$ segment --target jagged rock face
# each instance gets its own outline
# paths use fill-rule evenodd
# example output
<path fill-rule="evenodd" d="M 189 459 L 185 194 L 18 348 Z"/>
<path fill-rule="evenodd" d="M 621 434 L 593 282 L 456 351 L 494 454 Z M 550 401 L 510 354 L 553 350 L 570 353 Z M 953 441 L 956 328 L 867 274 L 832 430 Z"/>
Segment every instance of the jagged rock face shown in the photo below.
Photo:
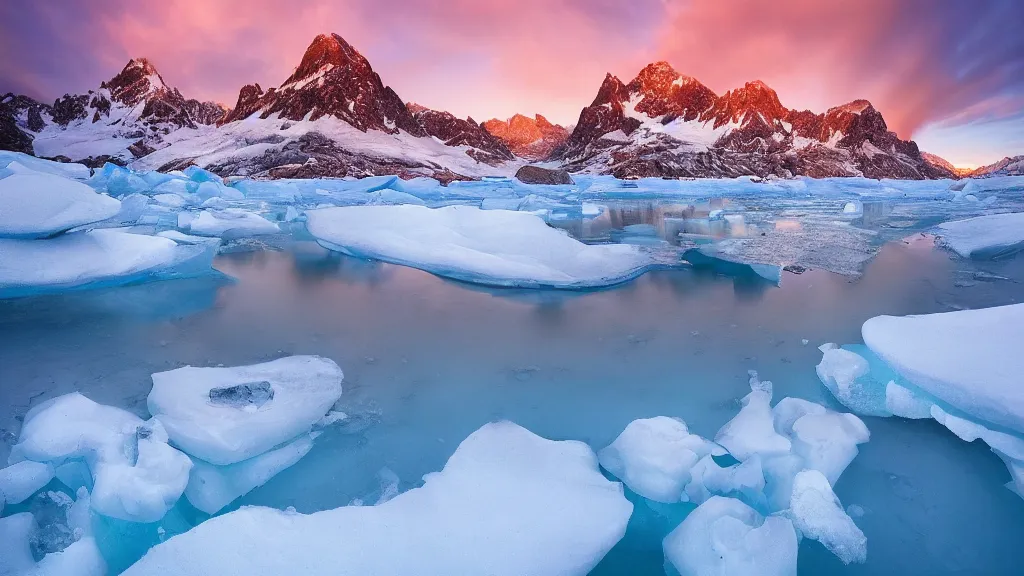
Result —
<path fill-rule="evenodd" d="M 8 98 L 13 100 L 13 96 L 7 94 L 0 105 L 0 150 L 8 150 L 32 154 L 32 137 L 27 134 L 18 127 L 16 119 L 16 113 L 14 107 L 8 105 Z"/>
<path fill-rule="evenodd" d="M 550 122 L 543 116 L 538 114 L 532 119 L 519 113 L 505 121 L 494 119 L 488 120 L 481 125 L 488 132 L 503 142 L 510 151 L 517 156 L 533 160 L 543 160 L 548 158 L 554 150 L 563 145 L 568 138 L 569 132 L 566 128 Z"/>
<path fill-rule="evenodd" d="M 464 145 L 472 147 L 467 153 L 476 160 L 491 165 L 497 165 L 515 158 L 504 143 L 479 125 L 471 118 L 462 120 L 449 113 L 433 110 L 412 103 L 408 107 L 415 121 L 424 129 L 427 134 L 440 140 L 449 146 L 459 146 Z"/>
<path fill-rule="evenodd" d="M 258 83 L 243 86 L 239 93 L 238 99 L 234 108 L 226 114 L 218 121 L 218 125 L 222 125 L 237 120 L 243 119 L 259 111 L 260 107 L 260 99 L 264 94 L 263 90 Z"/>
<path fill-rule="evenodd" d="M 101 83 L 100 87 L 109 90 L 112 99 L 130 107 L 134 107 L 153 93 L 161 89 L 166 89 L 166 85 L 154 66 L 145 58 L 131 59 L 122 71 L 108 81 Z"/>
<path fill-rule="evenodd" d="M 246 117 L 259 110 L 263 119 L 277 113 L 282 118 L 297 121 L 307 118 L 315 120 L 325 116 L 334 116 L 363 131 L 372 129 L 394 134 L 401 130 L 415 136 L 426 136 L 426 132 L 414 119 L 396 93 L 389 87 L 385 87 L 366 59 L 339 35 L 318 35 L 306 51 L 298 68 L 279 88 L 269 90 L 251 103 L 254 91 L 248 86 L 239 94 L 239 103 L 230 121 Z"/>
<path fill-rule="evenodd" d="M 873 178 L 932 178 L 953 176 L 950 171 L 926 162 L 914 142 L 900 140 L 895 133 L 889 131 L 880 113 L 864 100 L 858 100 L 821 114 L 785 109 L 774 90 L 758 80 L 719 96 L 698 82 L 677 72 L 661 61 L 646 67 L 627 86 L 610 74 L 605 79 L 593 104 L 585 109 L 564 147 L 554 153 L 573 171 L 585 170 L 631 177 L 728 176 L 748 175 L 861 176 Z"/>

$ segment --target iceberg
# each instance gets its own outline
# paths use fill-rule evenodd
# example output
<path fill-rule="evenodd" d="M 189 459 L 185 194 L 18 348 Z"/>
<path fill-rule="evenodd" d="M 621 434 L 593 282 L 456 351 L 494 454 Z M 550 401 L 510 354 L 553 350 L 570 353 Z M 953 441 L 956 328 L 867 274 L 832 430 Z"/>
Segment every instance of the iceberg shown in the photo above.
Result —
<path fill-rule="evenodd" d="M 690 481 L 690 470 L 701 458 L 713 453 L 724 453 L 722 449 L 711 442 L 689 432 L 684 421 L 673 418 L 660 416 L 631 421 L 613 443 L 598 452 L 600 465 L 635 492 L 645 498 L 665 503 L 679 502 L 685 485 Z"/>
<path fill-rule="evenodd" d="M 825 475 L 829 482 L 834 484 L 859 452 L 857 446 L 870 440 L 869 430 L 858 417 L 852 414 L 834 412 L 814 403 L 794 398 L 785 398 L 772 410 L 776 417 L 776 430 L 785 433 L 792 441 L 793 453 L 801 458 L 806 468 L 818 471 Z M 779 416 L 788 412 L 785 418 Z"/>
<path fill-rule="evenodd" d="M 35 173 L 20 173 L 0 179 L 0 238 L 40 238 L 52 236 L 76 227 L 107 219 L 119 213 L 122 204 L 117 200 L 99 193 L 81 182 L 49 174 Z"/>
<path fill-rule="evenodd" d="M 26 154 L 12 151 L 0 150 L 0 168 L 6 167 L 10 168 L 17 163 L 21 169 L 17 172 L 26 170 L 33 172 L 49 174 L 77 180 L 85 180 L 90 178 L 91 172 L 87 166 L 77 163 L 67 163 L 47 160 Z"/>
<path fill-rule="evenodd" d="M 798 537 L 791 520 L 781 516 L 763 517 L 750 507 L 736 499 L 714 496 L 692 511 L 678 527 L 664 538 L 663 547 L 667 561 L 682 576 L 744 576 L 756 574 L 760 576 L 797 576 Z"/>
<path fill-rule="evenodd" d="M 545 440 L 510 422 L 486 424 L 463 441 L 441 471 L 424 476 L 424 484 L 377 506 L 349 506 L 308 515 L 259 507 L 247 507 L 211 519 L 150 549 L 144 557 L 124 572 L 125 576 L 217 574 L 276 575 L 294 573 L 299 566 L 305 576 L 388 574 L 486 574 L 494 576 L 584 576 L 623 537 L 632 509 L 619 483 L 606 480 L 599 471 L 596 455 L 582 442 Z M 796 540 L 790 528 L 794 556 Z"/>
<path fill-rule="evenodd" d="M 1024 339 L 1024 303 L 1007 306 L 905 317 L 881 316 L 869 319 L 862 327 L 862 335 L 867 346 L 905 379 L 914 386 L 977 419 L 1024 434 L 1024 396 L 1020 392 L 1020 375 L 1024 373 L 1024 355 L 1020 354 L 1020 346 Z"/>
<path fill-rule="evenodd" d="M 98 404 L 76 392 L 47 401 L 32 410 L 26 417 L 18 442 L 11 450 L 11 464 L 27 460 L 54 465 L 60 478 L 60 469 L 72 462 L 84 462 L 91 476 L 91 505 L 96 512 L 110 517 L 136 522 L 153 522 L 162 518 L 178 499 L 186 487 L 192 462 L 186 455 L 168 445 L 166 433 L 158 421 L 146 421 L 124 410 Z"/>
<path fill-rule="evenodd" d="M 201 368 L 188 366 L 152 375 L 153 385 L 147 401 L 150 413 L 166 427 L 171 443 L 188 454 L 212 464 L 220 466 L 235 464 L 262 454 L 309 431 L 314 424 L 323 418 L 342 394 L 343 371 L 331 360 L 315 356 L 292 356 L 265 363 L 247 366 Z"/>
<path fill-rule="evenodd" d="M 93 537 L 86 512 L 89 506 L 89 497 L 86 491 L 80 490 L 76 501 L 72 503 L 69 497 L 62 493 L 50 492 L 47 497 L 63 499 L 54 512 L 60 512 L 44 519 L 54 523 L 48 526 L 39 526 L 32 512 L 23 512 L 0 519 L 0 574 L 7 576 L 106 576 L 107 566 Z M 45 554 L 39 561 L 35 561 L 35 553 Z M 52 539 L 53 533 L 60 534 L 60 538 Z"/>
<path fill-rule="evenodd" d="M 843 508 L 825 476 L 816 470 L 805 470 L 798 473 L 794 479 L 790 513 L 795 526 L 803 536 L 820 542 L 830 551 L 846 564 L 865 562 L 867 553 L 867 539 Z"/>
<path fill-rule="evenodd" d="M 422 269 L 435 274 L 469 282 L 498 286 L 569 288 L 584 288 L 611 285 L 634 278 L 653 266 L 651 258 L 635 246 L 619 245 L 586 245 L 545 224 L 543 220 L 528 213 L 504 210 L 484 210 L 471 206 L 450 206 L 434 209 L 421 206 L 403 205 L 399 206 L 357 206 L 307 211 L 307 229 L 324 247 L 358 257 L 371 258 Z"/>
<path fill-rule="evenodd" d="M 940 238 L 940 244 L 949 248 L 961 256 L 967 258 L 989 259 L 1009 255 L 1024 249 L 1024 213 L 1007 213 L 982 216 L 939 224 L 935 229 Z"/>
<path fill-rule="evenodd" d="M 198 270 L 209 271 L 212 252 L 204 260 L 205 248 L 201 246 L 180 246 L 170 239 L 129 233 L 115 229 L 99 229 L 90 231 L 65 234 L 48 240 L 28 240 L 0 239 L 0 298 L 33 293 L 91 286 L 120 284 L 137 280 L 174 276 L 191 272 L 193 265 Z"/>
<path fill-rule="evenodd" d="M 205 210 L 188 223 L 189 230 L 193 235 L 208 236 L 221 236 L 229 233 L 234 236 L 246 236 L 272 234 L 280 232 L 279 226 L 257 214 L 238 208 L 226 208 L 221 210 Z"/>
<path fill-rule="evenodd" d="M 725 496 L 735 498 L 758 510 L 764 510 L 768 507 L 765 496 L 766 481 L 760 456 L 755 455 L 742 462 L 723 468 L 709 455 L 702 458 L 691 470 L 692 480 L 686 485 L 685 492 L 686 500 L 695 504 L 702 504 L 714 496 Z"/>
<path fill-rule="evenodd" d="M 0 470 L 0 503 L 5 501 L 7 505 L 19 504 L 43 487 L 53 479 L 55 474 L 53 467 L 48 463 L 43 463 L 27 461 L 22 461 L 11 465 Z"/>

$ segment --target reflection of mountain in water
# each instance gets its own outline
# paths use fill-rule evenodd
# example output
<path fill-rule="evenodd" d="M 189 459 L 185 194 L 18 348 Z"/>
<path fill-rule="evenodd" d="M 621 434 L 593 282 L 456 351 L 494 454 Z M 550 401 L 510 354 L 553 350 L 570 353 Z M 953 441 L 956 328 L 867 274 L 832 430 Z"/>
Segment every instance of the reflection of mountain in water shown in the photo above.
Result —
<path fill-rule="evenodd" d="M 748 229 L 741 214 L 724 217 L 717 213 L 713 219 L 711 213 L 729 209 L 734 203 L 721 197 L 691 204 L 668 203 L 653 201 L 635 202 L 625 201 L 608 203 L 600 215 L 590 219 L 551 222 L 552 226 L 565 230 L 574 237 L 586 242 L 631 242 L 643 237 L 664 241 L 676 246 L 680 244 L 680 234 L 684 235 L 683 241 L 693 240 L 689 236 L 705 237 L 709 240 L 747 235 Z"/>

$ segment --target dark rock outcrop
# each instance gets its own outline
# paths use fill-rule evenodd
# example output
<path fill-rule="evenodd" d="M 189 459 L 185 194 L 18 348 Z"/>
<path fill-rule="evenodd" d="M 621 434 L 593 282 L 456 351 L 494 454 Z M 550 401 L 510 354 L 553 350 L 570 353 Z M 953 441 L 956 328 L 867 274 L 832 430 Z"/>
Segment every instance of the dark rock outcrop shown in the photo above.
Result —
<path fill-rule="evenodd" d="M 513 160 L 514 156 L 504 143 L 478 124 L 472 118 L 460 119 L 447 112 L 433 110 L 410 102 L 407 106 L 415 120 L 424 129 L 427 134 L 440 140 L 449 146 L 469 146 L 474 149 L 466 151 L 470 156 L 479 161 L 491 165 L 498 165 L 506 161 Z"/>
<path fill-rule="evenodd" d="M 516 173 L 515 177 L 522 182 L 528 184 L 545 184 L 549 185 L 566 184 L 575 184 L 569 173 L 564 170 L 556 169 L 547 169 L 535 166 L 528 165 L 520 168 Z"/>

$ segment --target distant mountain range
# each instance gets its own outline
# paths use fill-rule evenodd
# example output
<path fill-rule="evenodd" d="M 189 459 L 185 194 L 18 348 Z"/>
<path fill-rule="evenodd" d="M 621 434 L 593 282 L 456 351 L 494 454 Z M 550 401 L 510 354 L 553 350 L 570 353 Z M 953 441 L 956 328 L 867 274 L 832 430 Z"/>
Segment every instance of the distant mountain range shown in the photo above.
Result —
<path fill-rule="evenodd" d="M 533 161 L 579 173 L 613 174 L 618 177 L 853 176 L 918 179 L 960 176 L 953 166 L 888 130 L 881 113 L 865 100 L 857 100 L 819 114 L 784 108 L 774 90 L 758 80 L 720 95 L 661 61 L 647 66 L 627 85 L 609 73 L 573 128 L 553 124 L 539 114 L 479 123 L 402 100 L 373 70 L 366 58 L 337 34 L 316 36 L 293 73 L 279 86 L 264 90 L 258 83 L 242 87 L 233 108 L 187 98 L 167 84 L 147 59 L 132 59 L 118 75 L 84 95 L 66 95 L 49 105 L 13 93 L 0 98 L 0 148 L 96 166 L 109 161 L 144 169 L 173 170 L 195 164 L 225 176 L 269 177 L 329 177 L 398 174 L 404 177 L 429 176 L 445 181 L 511 173 Z M 1020 157 L 975 171 L 978 175 L 1022 170 Z"/>

